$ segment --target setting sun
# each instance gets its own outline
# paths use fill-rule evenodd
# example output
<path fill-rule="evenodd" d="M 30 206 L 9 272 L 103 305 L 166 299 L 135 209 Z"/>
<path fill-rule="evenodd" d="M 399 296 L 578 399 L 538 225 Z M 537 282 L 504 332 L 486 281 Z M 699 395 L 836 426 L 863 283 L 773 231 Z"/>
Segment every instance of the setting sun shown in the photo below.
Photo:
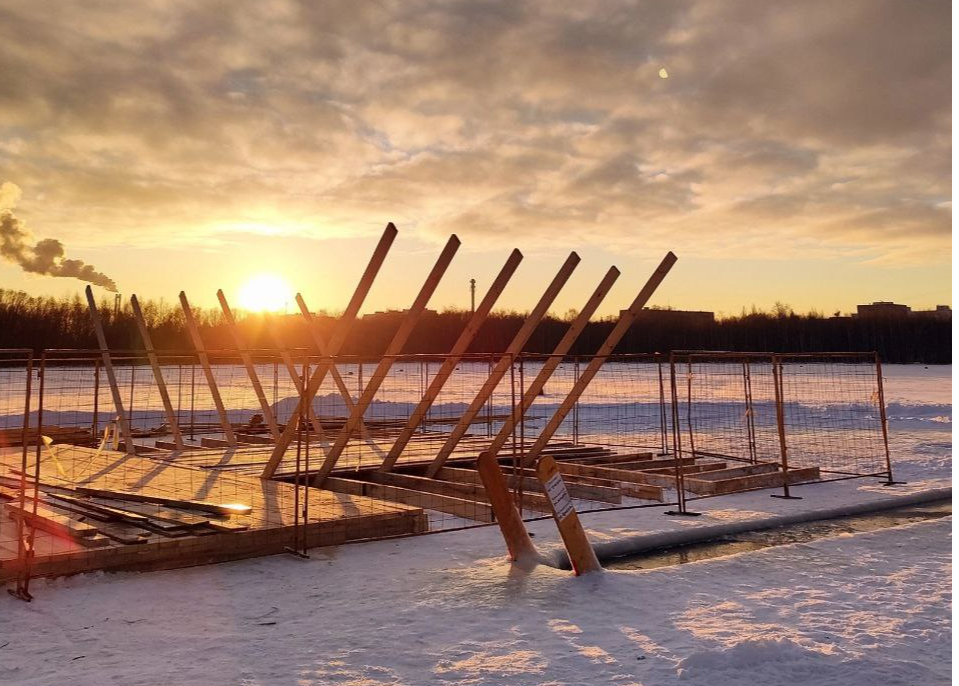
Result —
<path fill-rule="evenodd" d="M 286 309 L 293 300 L 293 291 L 289 283 L 282 278 L 274 274 L 265 273 L 251 277 L 239 290 L 238 303 L 241 308 L 250 311 L 280 311 Z"/>

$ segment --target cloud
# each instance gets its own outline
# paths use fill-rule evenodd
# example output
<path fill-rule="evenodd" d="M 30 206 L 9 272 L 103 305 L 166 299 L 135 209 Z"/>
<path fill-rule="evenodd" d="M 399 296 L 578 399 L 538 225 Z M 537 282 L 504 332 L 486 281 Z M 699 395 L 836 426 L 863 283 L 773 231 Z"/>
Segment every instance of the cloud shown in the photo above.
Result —
<path fill-rule="evenodd" d="M 521 3 L 491 0 L 412 1 L 399 4 L 268 2 L 63 3 L 54 15 L 29 0 L 10 0 L 0 10 L 0 168 L 32 197 L 30 220 L 60 226 L 66 237 L 110 244 L 193 241 L 230 226 L 250 226 L 285 217 L 278 231 L 362 233 L 390 219 L 432 238 L 459 231 L 466 242 L 517 244 L 549 238 L 553 245 L 590 238 L 617 247 L 670 247 L 687 254 L 761 255 L 790 241 L 798 255 L 823 240 L 835 250 L 892 260 L 936 259 L 949 240 L 942 203 L 951 200 L 950 5 L 943 0 L 907 4 L 898 0 L 801 1 L 716 3 L 709 0 Z"/>
<path fill-rule="evenodd" d="M 69 277 L 92 283 L 113 292 L 118 291 L 115 282 L 104 274 L 80 260 L 65 258 L 65 250 L 62 243 L 55 239 L 43 239 L 31 244 L 29 232 L 12 212 L 21 194 L 19 187 L 9 182 L 3 182 L 0 186 L 0 257 L 20 266 L 26 272 L 56 277 Z"/>

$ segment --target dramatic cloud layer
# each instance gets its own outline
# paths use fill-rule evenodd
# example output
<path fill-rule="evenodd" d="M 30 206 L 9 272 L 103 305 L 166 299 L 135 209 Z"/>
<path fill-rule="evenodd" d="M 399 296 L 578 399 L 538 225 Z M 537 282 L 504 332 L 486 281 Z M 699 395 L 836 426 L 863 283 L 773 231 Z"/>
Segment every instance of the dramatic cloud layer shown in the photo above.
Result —
<path fill-rule="evenodd" d="M 671 247 L 690 255 L 782 256 L 842 254 L 895 263 L 934 261 L 951 242 L 950 5 L 944 0 L 853 0 L 577 2 L 159 2 L 7 0 L 0 8 L 0 165 L 4 178 L 21 186 L 33 226 L 55 223 L 99 243 L 192 241 L 227 231 L 296 232 L 322 236 L 379 230 L 387 219 L 431 237 L 458 231 L 466 241 L 519 244 L 595 242 L 625 250 Z"/>

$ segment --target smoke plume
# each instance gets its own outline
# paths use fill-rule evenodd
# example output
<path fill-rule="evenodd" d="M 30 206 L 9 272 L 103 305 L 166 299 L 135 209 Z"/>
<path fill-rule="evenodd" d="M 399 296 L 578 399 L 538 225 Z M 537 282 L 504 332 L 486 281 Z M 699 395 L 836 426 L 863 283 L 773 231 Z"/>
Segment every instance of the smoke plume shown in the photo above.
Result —
<path fill-rule="evenodd" d="M 43 239 L 32 244 L 30 233 L 10 210 L 20 196 L 20 190 L 15 184 L 3 183 L 0 187 L 0 256 L 18 265 L 27 272 L 57 277 L 72 277 L 100 286 L 112 292 L 117 292 L 117 286 L 113 280 L 90 265 L 76 259 L 66 259 L 63 243 L 56 239 Z"/>

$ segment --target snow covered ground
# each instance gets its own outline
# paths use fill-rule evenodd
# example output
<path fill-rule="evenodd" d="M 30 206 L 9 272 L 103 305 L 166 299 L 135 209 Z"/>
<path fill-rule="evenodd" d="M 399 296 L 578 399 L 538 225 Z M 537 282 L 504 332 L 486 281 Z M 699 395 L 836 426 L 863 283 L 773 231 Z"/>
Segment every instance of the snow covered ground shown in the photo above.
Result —
<path fill-rule="evenodd" d="M 951 667 L 951 518 L 874 532 L 843 536 L 648 571 L 620 570 L 583 578 L 544 565 L 526 573 L 505 563 L 496 527 L 316 550 L 307 562 L 283 556 L 162 573 L 91 575 L 35 583 L 36 600 L 31 605 L 0 597 L 0 683 L 8 684 L 372 684 L 710 684 L 923 685 L 948 683 Z M 703 517 L 677 520 L 652 509 L 590 513 L 583 518 L 596 544 L 780 516 L 917 494 L 949 486 L 951 478 L 951 380 L 943 368 L 885 370 L 888 401 L 908 410 L 890 416 L 896 474 L 909 484 L 887 488 L 867 479 L 799 487 L 800 502 L 774 499 L 761 492 L 695 502 Z M 555 525 L 545 520 L 530 526 L 541 549 L 557 549 Z"/>

